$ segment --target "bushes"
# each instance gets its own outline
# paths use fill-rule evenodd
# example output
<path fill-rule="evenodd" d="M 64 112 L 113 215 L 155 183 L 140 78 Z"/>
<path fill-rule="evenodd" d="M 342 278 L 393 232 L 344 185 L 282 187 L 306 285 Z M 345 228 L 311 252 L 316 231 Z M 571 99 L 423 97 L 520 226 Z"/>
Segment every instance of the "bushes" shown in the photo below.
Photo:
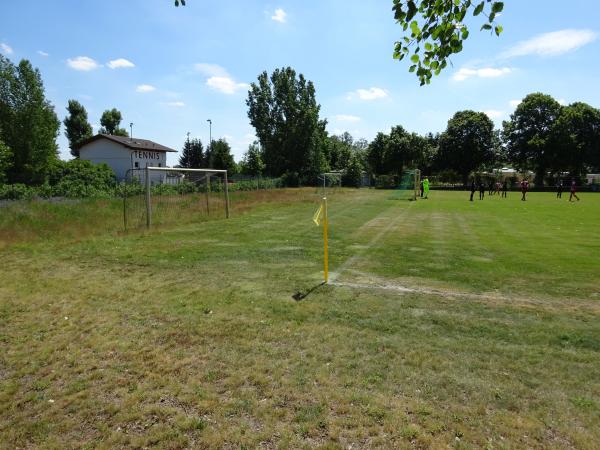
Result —
<path fill-rule="evenodd" d="M 11 200 L 30 199 L 36 196 L 37 192 L 35 188 L 29 187 L 21 183 L 15 183 L 17 184 L 5 185 L 0 185 L 0 200 Z"/>
<path fill-rule="evenodd" d="M 109 198 L 118 195 L 119 191 L 113 171 L 105 164 L 95 165 L 88 161 L 72 160 L 67 162 L 58 160 L 53 162 L 49 168 L 45 183 L 41 186 L 31 187 L 20 184 L 16 184 L 0 186 L 0 199 L 18 200 L 39 197 L 45 198 L 54 197 L 81 198 L 91 197 L 98 198 Z"/>

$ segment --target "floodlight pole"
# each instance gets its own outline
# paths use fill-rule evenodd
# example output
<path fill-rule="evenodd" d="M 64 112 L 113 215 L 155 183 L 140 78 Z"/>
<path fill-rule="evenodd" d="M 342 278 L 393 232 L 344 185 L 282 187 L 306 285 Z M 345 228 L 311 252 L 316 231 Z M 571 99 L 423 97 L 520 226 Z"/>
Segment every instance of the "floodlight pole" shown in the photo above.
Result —
<path fill-rule="evenodd" d="M 211 119 L 207 119 L 207 121 L 209 124 L 209 147 L 212 151 L 212 121 Z"/>
<path fill-rule="evenodd" d="M 130 139 L 133 139 L 133 127 L 134 123 L 132 121 L 130 124 Z"/>

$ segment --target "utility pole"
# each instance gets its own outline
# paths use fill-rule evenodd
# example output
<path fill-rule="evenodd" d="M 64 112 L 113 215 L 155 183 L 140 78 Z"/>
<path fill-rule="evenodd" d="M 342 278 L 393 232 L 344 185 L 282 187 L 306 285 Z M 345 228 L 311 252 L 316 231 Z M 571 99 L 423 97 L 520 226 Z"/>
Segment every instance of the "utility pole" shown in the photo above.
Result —
<path fill-rule="evenodd" d="M 133 127 L 134 123 L 132 121 L 130 124 L 130 138 L 133 139 Z"/>

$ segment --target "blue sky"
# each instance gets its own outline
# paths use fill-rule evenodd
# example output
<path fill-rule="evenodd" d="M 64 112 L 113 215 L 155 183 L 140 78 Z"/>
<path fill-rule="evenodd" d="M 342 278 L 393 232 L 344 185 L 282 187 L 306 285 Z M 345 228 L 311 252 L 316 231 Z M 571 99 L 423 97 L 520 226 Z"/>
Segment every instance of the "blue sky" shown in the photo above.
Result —
<path fill-rule="evenodd" d="M 453 66 L 434 79 L 430 86 L 420 87 L 415 76 L 407 72 L 407 63 L 392 60 L 393 43 L 402 35 L 393 18 L 390 0 L 222 0 L 188 0 L 185 8 L 174 8 L 172 0 L 29 0 L 4 2 L 0 22 L 0 52 L 15 62 L 25 57 L 41 70 L 48 96 L 62 121 L 68 99 L 75 98 L 85 105 L 96 131 L 102 111 L 116 106 L 124 115 L 123 126 L 134 123 L 134 134 L 180 150 L 187 133 L 208 142 L 208 118 L 213 120 L 213 138 L 226 137 L 238 161 L 254 137 L 245 106 L 247 87 L 262 71 L 290 65 L 315 83 L 318 101 L 331 133 L 350 132 L 354 137 L 372 139 L 378 131 L 387 131 L 396 124 L 420 133 L 442 131 L 453 113 L 464 108 L 487 112 L 499 126 L 525 94 L 542 91 L 563 102 L 583 101 L 600 108 L 600 45 L 598 20 L 600 1 L 569 0 L 567 8 L 563 2 L 543 0 L 505 0 L 505 10 L 498 19 L 505 31 L 499 39 L 474 27 L 462 53 L 452 59 Z M 62 158 L 69 158 L 68 145 L 62 130 L 59 142 Z M 177 155 L 170 158 L 169 164 L 176 164 Z"/>

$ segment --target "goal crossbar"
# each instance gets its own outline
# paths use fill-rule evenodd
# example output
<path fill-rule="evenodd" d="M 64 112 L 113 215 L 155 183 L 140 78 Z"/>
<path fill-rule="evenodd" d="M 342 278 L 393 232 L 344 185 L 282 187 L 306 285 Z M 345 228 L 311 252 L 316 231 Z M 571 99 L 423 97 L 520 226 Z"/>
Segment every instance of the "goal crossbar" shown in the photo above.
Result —
<path fill-rule="evenodd" d="M 192 172 L 215 173 L 223 173 L 227 177 L 227 170 L 219 169 L 208 169 L 186 168 L 175 168 L 157 167 L 153 167 L 149 166 L 145 168 L 150 171 L 174 172 Z"/>

